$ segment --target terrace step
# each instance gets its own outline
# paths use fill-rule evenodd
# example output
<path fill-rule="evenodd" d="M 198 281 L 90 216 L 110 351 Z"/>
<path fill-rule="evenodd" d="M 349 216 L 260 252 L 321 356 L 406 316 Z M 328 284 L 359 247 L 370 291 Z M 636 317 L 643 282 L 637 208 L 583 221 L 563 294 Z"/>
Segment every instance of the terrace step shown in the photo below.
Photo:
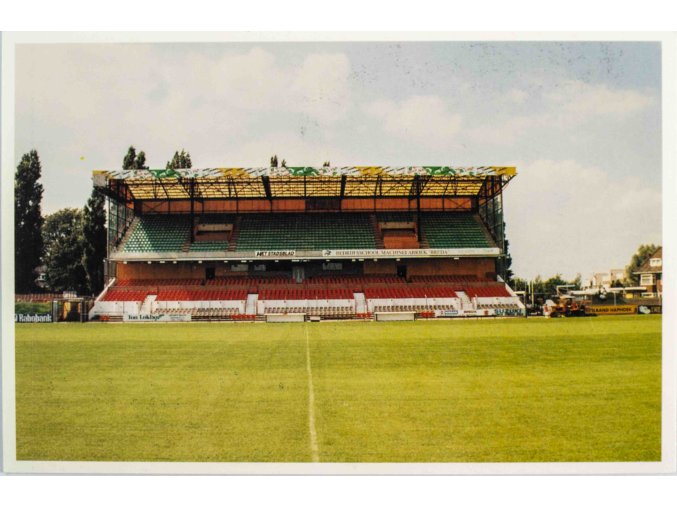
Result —
<path fill-rule="evenodd" d="M 379 226 L 378 220 L 374 214 L 370 214 L 369 219 L 375 239 L 377 249 L 385 249 L 384 239 L 383 241 L 383 235 Z"/>
<path fill-rule="evenodd" d="M 367 313 L 367 305 L 365 296 L 363 292 L 354 292 L 355 306 L 355 313 L 359 314 L 363 314 Z"/>
<path fill-rule="evenodd" d="M 233 230 L 230 237 L 229 242 L 228 251 L 233 252 L 237 250 L 237 246 L 241 228 L 242 217 L 238 215 L 234 223 Z"/>

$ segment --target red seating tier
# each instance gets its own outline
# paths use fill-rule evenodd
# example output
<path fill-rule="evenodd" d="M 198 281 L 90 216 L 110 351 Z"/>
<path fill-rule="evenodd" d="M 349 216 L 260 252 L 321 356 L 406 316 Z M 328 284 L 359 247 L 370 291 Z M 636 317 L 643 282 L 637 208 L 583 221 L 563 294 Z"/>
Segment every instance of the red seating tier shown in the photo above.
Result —
<path fill-rule="evenodd" d="M 313 300 L 336 299 L 354 299 L 353 291 L 346 289 L 315 289 L 302 288 L 298 289 L 263 289 L 259 291 L 258 300 Z"/>
<path fill-rule="evenodd" d="M 471 297 L 511 297 L 511 294 L 507 290 L 504 285 L 494 285 L 496 286 L 476 287 L 466 287 L 465 292 Z"/>
<path fill-rule="evenodd" d="M 457 284 L 466 282 L 481 281 L 476 275 L 469 274 L 467 275 L 415 275 L 410 277 L 411 282 L 416 283 L 440 283 Z M 489 281 L 488 279 L 483 281 Z"/>
<path fill-rule="evenodd" d="M 207 289 L 163 289 L 159 291 L 157 301 L 205 301 L 228 300 L 247 300 L 247 290 Z"/>
<path fill-rule="evenodd" d="M 405 286 L 403 287 L 389 287 L 383 288 L 369 287 L 365 288 L 364 294 L 367 299 L 399 299 L 422 298 L 428 297 L 431 298 L 453 298 L 457 297 L 456 291 L 448 287 L 431 286 L 429 287 L 411 287 Z"/>
<path fill-rule="evenodd" d="M 110 288 L 102 299 L 102 301 L 143 301 L 149 293 L 148 289 L 132 289 L 112 287 Z"/>
<path fill-rule="evenodd" d="M 134 287 L 157 286 L 173 286 L 200 285 L 203 281 L 199 279 L 176 279 L 131 279 L 117 280 L 115 286 L 119 288 L 122 287 Z"/>
<path fill-rule="evenodd" d="M 321 275 L 305 279 L 303 284 L 323 284 L 321 285 L 334 284 L 360 285 L 367 284 L 382 284 L 405 283 L 405 279 L 394 275 Z"/>

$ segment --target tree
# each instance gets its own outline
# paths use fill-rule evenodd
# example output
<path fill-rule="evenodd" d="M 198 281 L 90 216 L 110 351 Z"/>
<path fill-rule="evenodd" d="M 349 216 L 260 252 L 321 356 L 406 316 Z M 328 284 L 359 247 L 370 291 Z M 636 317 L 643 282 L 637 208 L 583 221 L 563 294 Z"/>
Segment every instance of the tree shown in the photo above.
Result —
<path fill-rule="evenodd" d="M 104 206 L 105 202 L 103 195 L 95 189 L 94 189 L 83 210 L 83 251 L 82 264 L 84 268 L 87 280 L 88 287 L 90 294 L 97 294 L 102 291 L 104 282 L 104 261 L 106 257 L 107 247 L 106 215 Z"/>
<path fill-rule="evenodd" d="M 54 291 L 74 290 L 81 294 L 88 292 L 87 274 L 83 265 L 83 214 L 80 209 L 66 208 L 47 216 L 44 222 L 42 233 L 45 247 L 44 263 L 46 270 L 46 281 L 49 288 Z"/>
<path fill-rule="evenodd" d="M 136 161 L 136 169 L 148 169 L 148 166 L 146 166 L 146 159 L 145 152 L 141 151 L 137 154 Z"/>
<path fill-rule="evenodd" d="M 528 288 L 529 282 L 525 279 L 517 277 L 513 277 L 510 282 L 509 284 L 513 290 L 518 291 L 528 290 Z"/>
<path fill-rule="evenodd" d="M 562 285 L 569 285 L 570 283 L 562 278 L 562 274 L 556 274 L 556 275 L 548 279 L 543 282 L 543 292 L 547 295 L 553 295 L 557 293 L 557 286 Z"/>
<path fill-rule="evenodd" d="M 642 244 L 638 249 L 631 259 L 630 263 L 626 266 L 625 275 L 625 283 L 629 286 L 639 286 L 639 275 L 632 274 L 657 251 L 660 247 L 653 244 L 648 244 L 646 245 Z"/>
<path fill-rule="evenodd" d="M 166 169 L 179 169 L 190 168 L 192 167 L 192 163 L 189 152 L 182 149 L 180 153 L 176 151 L 171 161 L 168 161 L 166 165 Z"/>
<path fill-rule="evenodd" d="M 541 276 L 537 275 L 532 281 L 531 286 L 533 295 L 541 295 L 545 292 L 545 288 L 544 283 Z"/>
<path fill-rule="evenodd" d="M 273 155 L 270 160 L 270 167 L 278 168 L 278 160 L 277 155 Z"/>
<path fill-rule="evenodd" d="M 130 146 L 126 155 L 123 160 L 123 169 L 127 170 L 130 169 L 148 169 L 148 166 L 146 166 L 146 157 L 145 152 L 141 151 L 137 154 L 134 146 Z"/>
<path fill-rule="evenodd" d="M 281 163 L 281 167 L 285 168 L 287 167 L 286 163 L 287 164 L 285 159 L 283 159 Z"/>
<path fill-rule="evenodd" d="M 36 290 L 36 275 L 35 271 L 40 265 L 43 252 L 43 243 L 41 233 L 43 222 L 41 211 L 41 204 L 43 192 L 43 186 L 39 182 L 41 175 L 41 163 L 36 150 L 32 150 L 28 153 L 23 155 L 15 174 L 15 292 L 20 293 L 27 293 Z"/>
<path fill-rule="evenodd" d="M 331 165 L 330 161 L 326 161 L 323 163 L 323 167 L 327 167 L 327 168 L 331 166 Z"/>
<path fill-rule="evenodd" d="M 509 241 L 505 238 L 504 245 L 504 249 L 505 255 L 502 261 L 503 265 L 504 274 L 506 283 L 510 284 L 513 278 L 514 274 L 513 270 L 511 269 L 512 263 L 512 258 L 509 252 Z"/>

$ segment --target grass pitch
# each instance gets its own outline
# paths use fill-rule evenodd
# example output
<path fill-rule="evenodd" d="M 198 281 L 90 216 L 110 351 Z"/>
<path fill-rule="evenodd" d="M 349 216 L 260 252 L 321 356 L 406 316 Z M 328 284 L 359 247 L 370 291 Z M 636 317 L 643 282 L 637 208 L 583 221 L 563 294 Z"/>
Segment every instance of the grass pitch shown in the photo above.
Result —
<path fill-rule="evenodd" d="M 442 321 L 403 323 L 346 322 L 311 324 L 25 324 L 16 326 L 17 460 L 311 462 L 308 354 L 315 396 L 312 408 L 320 462 L 437 462 L 660 461 L 661 387 L 661 318 L 653 315 L 550 320 Z"/>

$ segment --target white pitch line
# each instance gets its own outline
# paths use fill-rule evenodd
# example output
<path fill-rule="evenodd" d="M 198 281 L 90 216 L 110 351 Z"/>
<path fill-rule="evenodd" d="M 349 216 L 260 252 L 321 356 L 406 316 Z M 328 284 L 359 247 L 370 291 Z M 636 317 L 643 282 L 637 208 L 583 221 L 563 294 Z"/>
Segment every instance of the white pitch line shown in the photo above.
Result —
<path fill-rule="evenodd" d="M 306 341 L 306 351 L 308 382 L 308 404 L 309 428 L 311 459 L 314 462 L 319 462 L 319 454 L 315 424 L 314 391 L 310 358 L 309 339 L 307 324 L 304 325 Z"/>

